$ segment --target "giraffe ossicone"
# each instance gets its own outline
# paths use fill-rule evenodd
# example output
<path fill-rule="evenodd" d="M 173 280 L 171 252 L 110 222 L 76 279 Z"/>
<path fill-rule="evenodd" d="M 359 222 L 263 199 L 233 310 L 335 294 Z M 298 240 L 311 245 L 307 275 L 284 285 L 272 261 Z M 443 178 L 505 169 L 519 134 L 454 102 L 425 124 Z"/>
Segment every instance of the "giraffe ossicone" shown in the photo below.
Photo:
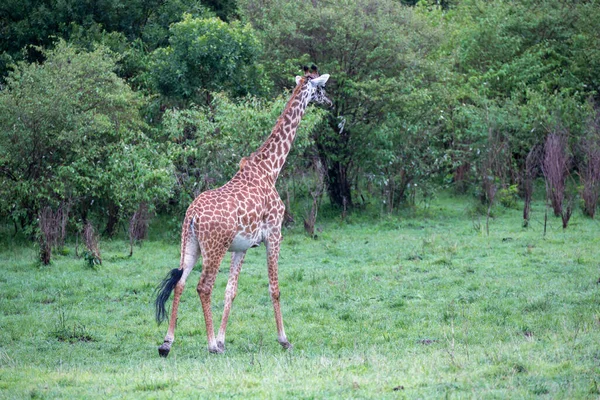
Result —
<path fill-rule="evenodd" d="M 278 281 L 278 262 L 281 239 L 281 228 L 285 209 L 284 204 L 276 190 L 275 184 L 295 138 L 297 128 L 310 102 L 332 105 L 324 90 L 329 74 L 319 75 L 317 67 L 304 67 L 304 76 L 296 76 L 296 85 L 287 104 L 268 138 L 254 153 L 241 159 L 238 171 L 230 181 L 221 187 L 201 193 L 188 208 L 182 227 L 181 252 L 180 266 L 170 272 L 157 289 L 156 308 L 156 318 L 159 323 L 166 318 L 165 304 L 173 291 L 174 295 L 168 329 L 163 343 L 158 350 L 160 355 L 165 357 L 169 354 L 174 338 L 179 302 L 186 280 L 201 255 L 202 270 L 197 289 L 202 306 L 208 339 L 208 350 L 213 353 L 222 353 L 225 349 L 225 331 L 232 304 L 237 292 L 238 279 L 246 252 L 250 248 L 264 243 L 266 248 L 269 283 L 269 290 L 274 310 L 278 342 L 286 349 L 291 347 L 284 330 L 280 304 L 280 293 Z M 211 294 L 221 261 L 227 252 L 232 253 L 229 277 L 226 289 L 223 315 L 217 337 L 214 332 L 211 308 Z"/>

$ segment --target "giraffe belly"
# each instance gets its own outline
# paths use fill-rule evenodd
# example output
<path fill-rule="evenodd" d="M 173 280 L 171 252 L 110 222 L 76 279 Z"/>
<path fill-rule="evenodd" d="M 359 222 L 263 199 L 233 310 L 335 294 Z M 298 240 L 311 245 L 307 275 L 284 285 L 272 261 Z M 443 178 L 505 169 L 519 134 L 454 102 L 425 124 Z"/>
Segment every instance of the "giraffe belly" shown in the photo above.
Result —
<path fill-rule="evenodd" d="M 262 241 L 262 237 L 257 234 L 248 234 L 243 232 L 239 232 L 234 238 L 228 250 L 230 252 L 236 252 L 245 251 L 252 247 L 258 246 Z"/>

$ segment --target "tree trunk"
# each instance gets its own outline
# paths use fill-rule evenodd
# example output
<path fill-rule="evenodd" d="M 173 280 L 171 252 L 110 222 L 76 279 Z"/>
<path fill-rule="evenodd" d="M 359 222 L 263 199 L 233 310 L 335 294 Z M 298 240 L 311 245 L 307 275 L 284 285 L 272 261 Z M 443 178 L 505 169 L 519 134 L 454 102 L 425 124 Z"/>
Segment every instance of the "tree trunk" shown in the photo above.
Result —
<path fill-rule="evenodd" d="M 110 204 L 108 211 L 108 220 L 105 227 L 103 234 L 104 236 L 111 237 L 115 234 L 116 228 L 119 221 L 119 215 L 120 207 L 114 204 Z"/>
<path fill-rule="evenodd" d="M 351 163 L 351 154 L 349 154 L 348 144 L 351 136 L 349 131 L 344 129 L 344 124 L 340 124 L 338 118 L 331 114 L 328 120 L 328 125 L 329 129 L 325 128 L 315 138 L 316 145 L 321 162 L 326 168 L 327 189 L 330 200 L 332 204 L 341 208 L 345 206 L 352 207 L 351 183 L 348 174 Z"/>
<path fill-rule="evenodd" d="M 453 175 L 454 187 L 457 193 L 463 194 L 467 192 L 469 184 L 468 179 L 468 174 L 471 168 L 471 165 L 465 161 L 456 168 Z"/>
<path fill-rule="evenodd" d="M 347 176 L 348 166 L 341 163 L 342 162 L 334 161 L 327 169 L 328 194 L 331 202 L 335 205 L 341 207 L 346 206 L 351 207 L 352 205 L 351 186 Z"/>
<path fill-rule="evenodd" d="M 523 174 L 524 207 L 523 212 L 523 227 L 528 227 L 530 218 L 531 204 L 533 198 L 534 184 L 534 180 L 537 175 L 540 168 L 541 156 L 541 147 L 535 144 L 529 152 L 526 158 Z"/>
<path fill-rule="evenodd" d="M 39 243 L 40 247 L 40 261 L 41 261 L 43 265 L 49 265 L 51 261 L 52 255 L 52 248 L 50 244 L 44 239 L 42 235 L 40 235 Z"/>
<path fill-rule="evenodd" d="M 406 200 L 407 195 L 406 190 L 408 189 L 408 185 L 413 181 L 413 176 L 406 171 L 408 170 L 402 169 L 399 174 L 400 180 L 399 184 L 395 186 L 393 200 L 396 205 Z"/>

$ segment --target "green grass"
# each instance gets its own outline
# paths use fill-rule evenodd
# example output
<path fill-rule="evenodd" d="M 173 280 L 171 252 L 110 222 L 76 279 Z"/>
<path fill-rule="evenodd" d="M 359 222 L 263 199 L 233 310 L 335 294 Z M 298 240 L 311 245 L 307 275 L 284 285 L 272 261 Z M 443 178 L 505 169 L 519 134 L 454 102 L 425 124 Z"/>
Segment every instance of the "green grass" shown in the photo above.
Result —
<path fill-rule="evenodd" d="M 299 227 L 286 232 L 280 263 L 280 280 L 284 321 L 293 350 L 287 353 L 278 345 L 266 274 L 264 247 L 248 251 L 227 332 L 225 355 L 208 354 L 202 314 L 195 289 L 200 269 L 199 265 L 189 278 L 180 309 L 176 340 L 168 359 L 159 359 L 157 349 L 167 330 L 153 321 L 153 289 L 169 270 L 178 265 L 179 245 L 156 227 L 153 236 L 128 259 L 128 244 L 120 239 L 101 243 L 104 264 L 93 270 L 71 253 L 56 256 L 51 267 L 38 266 L 34 246 L 12 239 L 3 231 L 0 252 L 0 398 L 443 398 L 598 398 L 600 392 L 600 231 L 598 223 L 576 214 L 564 233 L 559 219 L 550 218 L 548 233 L 543 237 L 543 204 L 535 204 L 531 228 L 521 229 L 521 211 L 497 208 L 488 235 L 468 213 L 465 198 L 436 200 L 427 211 L 415 210 L 389 217 L 351 215 L 344 223 L 335 218 L 323 223 L 317 241 L 305 237 Z M 228 267 L 227 259 L 215 286 L 212 306 L 219 324 Z"/>

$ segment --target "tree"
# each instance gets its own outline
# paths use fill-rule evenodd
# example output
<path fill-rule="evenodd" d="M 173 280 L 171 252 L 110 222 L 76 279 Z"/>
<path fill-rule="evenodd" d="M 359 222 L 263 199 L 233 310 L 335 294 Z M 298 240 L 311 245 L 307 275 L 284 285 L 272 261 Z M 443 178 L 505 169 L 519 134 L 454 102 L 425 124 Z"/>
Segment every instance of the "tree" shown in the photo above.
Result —
<path fill-rule="evenodd" d="M 363 0 L 358 2 L 330 1 L 297 2 L 288 0 L 264 0 L 260 1 L 242 0 L 239 4 L 240 12 L 254 27 L 259 34 L 265 48 L 263 61 L 277 83 L 285 83 L 283 76 L 307 61 L 315 62 L 323 72 L 330 74 L 332 78 L 327 89 L 336 106 L 329 114 L 327 128 L 321 129 L 316 137 L 317 149 L 326 169 L 329 197 L 332 202 L 340 206 L 352 204 L 352 183 L 367 154 L 361 150 L 362 157 L 358 158 L 359 150 L 371 149 L 370 157 L 378 157 L 370 138 L 390 113 L 401 111 L 404 101 L 415 88 L 437 79 L 432 64 L 428 63 L 427 54 L 437 47 L 441 37 L 440 32 L 429 26 L 412 8 L 400 6 L 396 1 Z"/>
<path fill-rule="evenodd" d="M 452 84 L 455 95 L 447 114 L 449 123 L 444 131 L 446 152 L 455 165 L 477 165 L 481 156 L 488 153 L 488 129 L 492 128 L 504 137 L 507 151 L 503 158 L 504 166 L 488 178 L 501 181 L 503 185 L 519 183 L 518 177 L 527 175 L 527 157 L 533 148 L 544 143 L 548 131 L 559 124 L 569 131 L 571 143 L 578 142 L 585 129 L 586 100 L 598 94 L 598 54 L 595 50 L 600 36 L 592 20 L 600 16 L 598 7 L 586 2 L 565 3 L 555 0 L 542 2 L 530 0 L 520 2 L 463 0 L 444 15 L 447 40 L 442 45 L 443 52 L 452 60 Z M 531 188 L 523 188 L 523 192 L 527 195 Z"/>
<path fill-rule="evenodd" d="M 172 25 L 170 29 L 169 46 L 157 49 L 152 56 L 151 73 L 158 92 L 171 98 L 210 104 L 210 91 L 226 91 L 235 95 L 241 95 L 253 92 L 259 79 L 256 69 L 255 60 L 259 50 L 259 43 L 255 37 L 252 28 L 248 25 L 242 25 L 236 21 L 228 24 L 217 18 L 200 19 L 186 14 L 182 21 Z"/>
<path fill-rule="evenodd" d="M 128 1 L 126 7 L 118 0 L 99 1 L 85 0 L 5 0 L 0 5 L 0 76 L 5 76 L 12 61 L 42 62 L 45 56 L 38 48 L 52 46 L 56 37 L 71 41 L 76 38 L 79 44 L 90 46 L 105 33 L 115 33 L 123 36 L 126 45 L 140 39 L 149 51 L 167 45 L 169 25 L 180 20 L 185 12 L 197 17 L 208 17 L 212 15 L 200 0 L 138 0 Z M 224 9 L 227 14 L 233 12 L 229 5 Z"/>
<path fill-rule="evenodd" d="M 148 130 L 140 115 L 143 99 L 129 88 L 114 72 L 116 59 L 113 54 L 102 46 L 91 52 L 80 51 L 62 40 L 51 51 L 40 49 L 47 61 L 42 64 L 19 63 L 7 78 L 6 88 L 0 92 L 0 215 L 11 218 L 25 227 L 33 227 L 39 211 L 46 207 L 56 209 L 67 202 L 78 220 L 84 222 L 95 215 L 103 219 L 111 205 L 115 205 L 124 213 L 133 212 L 141 201 L 153 203 L 166 200 L 172 186 L 171 164 L 159 147 L 147 134 Z"/>

